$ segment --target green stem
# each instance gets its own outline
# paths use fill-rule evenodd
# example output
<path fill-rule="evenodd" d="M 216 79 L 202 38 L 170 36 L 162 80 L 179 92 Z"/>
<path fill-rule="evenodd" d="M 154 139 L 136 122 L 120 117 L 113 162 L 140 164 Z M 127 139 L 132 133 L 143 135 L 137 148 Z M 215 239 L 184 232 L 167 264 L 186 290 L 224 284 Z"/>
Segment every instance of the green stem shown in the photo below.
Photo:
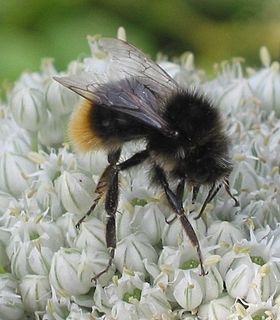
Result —
<path fill-rule="evenodd" d="M 39 151 L 38 150 L 38 132 L 33 132 L 29 131 L 29 132 L 31 139 L 31 150 L 35 152 Z"/>

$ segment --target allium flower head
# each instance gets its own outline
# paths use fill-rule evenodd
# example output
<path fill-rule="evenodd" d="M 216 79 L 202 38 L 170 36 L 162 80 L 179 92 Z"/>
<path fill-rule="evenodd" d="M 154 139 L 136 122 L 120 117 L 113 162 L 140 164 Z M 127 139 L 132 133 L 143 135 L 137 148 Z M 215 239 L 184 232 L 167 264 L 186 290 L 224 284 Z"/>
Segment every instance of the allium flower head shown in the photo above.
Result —
<path fill-rule="evenodd" d="M 175 59 L 168 59 L 162 55 L 157 59 L 161 67 L 175 79 L 181 87 L 207 94 L 215 106 L 221 110 L 226 132 L 231 139 L 234 168 L 229 179 L 232 194 L 238 199 L 240 206 L 234 202 L 223 187 L 206 207 L 201 219 L 195 219 L 208 193 L 208 187 L 201 188 L 195 204 L 192 203 L 192 185 L 186 185 L 183 198 L 183 207 L 199 241 L 204 269 L 208 273 L 202 277 L 198 254 L 167 201 L 163 190 L 150 185 L 151 165 L 147 163 L 119 173 L 119 200 L 116 215 L 116 242 L 115 255 L 109 268 L 97 279 L 93 278 L 107 267 L 113 250 L 107 250 L 108 237 L 103 196 L 93 212 L 77 228 L 76 224 L 92 205 L 97 196 L 95 187 L 104 169 L 108 166 L 107 153 L 103 150 L 79 155 L 68 141 L 67 126 L 71 113 L 80 101 L 79 97 L 53 80 L 54 75 L 77 74 L 87 81 L 89 76 L 100 83 L 115 81 L 118 74 L 125 78 L 126 61 L 116 62 L 100 44 L 98 36 L 88 37 L 91 54 L 88 58 L 71 61 L 66 71 L 58 73 L 51 60 L 45 58 L 39 72 L 23 73 L 9 92 L 5 101 L 0 101 L 0 318 L 10 320 L 33 318 L 47 320 L 86 319 L 109 320 L 129 319 L 134 320 L 165 320 L 276 319 L 280 318 L 280 242 L 279 219 L 280 197 L 279 156 L 280 152 L 279 63 L 271 61 L 267 48 L 261 48 L 262 68 L 256 69 L 248 68 L 242 58 L 217 64 L 214 75 L 208 77 L 204 71 L 196 68 L 193 54 L 188 52 Z M 145 147 L 145 140 L 123 146 L 121 162 Z M 119 29 L 118 38 L 126 41 L 125 29 Z"/>

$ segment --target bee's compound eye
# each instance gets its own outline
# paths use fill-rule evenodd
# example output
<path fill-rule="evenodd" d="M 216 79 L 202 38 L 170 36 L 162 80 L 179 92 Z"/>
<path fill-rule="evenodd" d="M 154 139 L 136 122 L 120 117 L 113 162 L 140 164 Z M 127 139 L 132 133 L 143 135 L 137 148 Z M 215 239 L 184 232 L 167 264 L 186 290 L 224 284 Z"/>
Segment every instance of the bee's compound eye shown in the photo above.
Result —
<path fill-rule="evenodd" d="M 179 132 L 177 131 L 172 131 L 170 135 L 172 136 L 170 137 L 177 138 L 179 136 Z"/>

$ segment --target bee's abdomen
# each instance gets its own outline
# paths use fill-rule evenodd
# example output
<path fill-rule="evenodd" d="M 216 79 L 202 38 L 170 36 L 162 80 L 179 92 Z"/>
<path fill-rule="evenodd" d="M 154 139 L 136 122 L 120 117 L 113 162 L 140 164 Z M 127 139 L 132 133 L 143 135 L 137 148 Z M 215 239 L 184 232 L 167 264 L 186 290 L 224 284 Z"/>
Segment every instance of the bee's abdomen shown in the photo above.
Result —
<path fill-rule="evenodd" d="M 87 151 L 99 149 L 108 149 L 117 148 L 125 142 L 135 139 L 144 137 L 146 132 L 143 124 L 136 121 L 130 116 L 124 113 L 110 110 L 91 101 L 85 100 L 73 114 L 69 124 L 69 137 L 75 146 L 82 151 Z"/>

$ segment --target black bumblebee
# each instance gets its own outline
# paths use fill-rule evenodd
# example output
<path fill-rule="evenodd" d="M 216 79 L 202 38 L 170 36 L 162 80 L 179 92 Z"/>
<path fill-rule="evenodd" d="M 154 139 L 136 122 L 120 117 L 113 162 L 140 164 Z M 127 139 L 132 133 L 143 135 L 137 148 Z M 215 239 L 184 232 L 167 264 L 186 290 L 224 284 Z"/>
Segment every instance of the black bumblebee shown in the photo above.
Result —
<path fill-rule="evenodd" d="M 110 38 L 102 38 L 96 41 L 98 46 L 106 55 L 106 68 L 103 73 L 83 72 L 78 75 L 62 77 L 54 77 L 57 81 L 86 99 L 73 113 L 69 126 L 69 137 L 79 150 L 85 151 L 104 149 L 108 151 L 108 160 L 109 164 L 101 176 L 96 189 L 97 197 L 86 215 L 78 224 L 88 215 L 92 212 L 101 197 L 105 194 L 105 209 L 107 214 L 106 237 L 107 246 L 110 251 L 111 258 L 107 268 L 97 275 L 95 279 L 108 270 L 113 258 L 116 245 L 115 224 L 115 215 L 118 204 L 118 178 L 119 172 L 140 164 L 145 161 L 149 162 L 152 166 L 152 182 L 162 187 L 171 206 L 190 240 L 197 250 L 201 266 L 201 272 L 205 275 L 198 239 L 183 209 L 182 201 L 184 188 L 186 183 L 190 184 L 193 188 L 193 202 L 195 202 L 200 186 L 205 185 L 209 187 L 209 192 L 196 219 L 200 217 L 208 202 L 212 200 L 222 185 L 238 206 L 238 201 L 230 194 L 228 179 L 233 167 L 229 154 L 229 139 L 226 135 L 219 112 L 206 97 L 197 92 L 184 90 L 158 65 L 136 48 L 124 41 Z M 146 139 L 146 148 L 142 151 L 138 152 L 124 162 L 119 163 L 122 145 L 135 139 Z M 171 183 L 177 185 L 176 190 L 170 190 Z"/>

